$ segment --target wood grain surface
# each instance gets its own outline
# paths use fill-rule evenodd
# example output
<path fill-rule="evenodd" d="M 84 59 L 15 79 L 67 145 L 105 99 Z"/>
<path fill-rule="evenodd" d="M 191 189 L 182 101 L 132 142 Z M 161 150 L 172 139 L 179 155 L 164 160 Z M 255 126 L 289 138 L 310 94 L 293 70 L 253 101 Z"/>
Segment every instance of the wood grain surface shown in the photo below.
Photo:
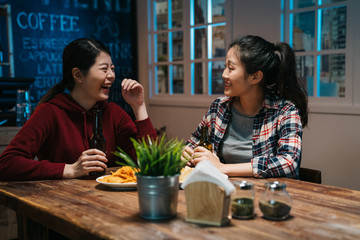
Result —
<path fill-rule="evenodd" d="M 289 179 L 264 179 L 246 178 L 246 180 L 253 182 L 255 191 L 255 218 L 248 220 L 231 219 L 230 225 L 223 227 L 208 226 L 191 223 L 184 221 L 187 214 L 184 190 L 180 190 L 178 201 L 177 218 L 164 221 L 150 221 L 142 219 L 139 214 L 137 191 L 118 191 L 99 184 L 93 179 L 83 179 L 51 180 L 19 182 L 0 182 L 0 203 L 14 209 L 17 213 L 60 233 L 72 239 L 360 239 L 360 191 L 356 191 L 347 189 Z M 272 221 L 264 219 L 258 205 L 259 198 L 264 191 L 264 182 L 278 180 L 286 183 L 288 191 L 292 198 L 292 207 L 289 218 L 284 221 Z M 244 178 L 230 178 L 231 181 L 244 180 Z"/>
<path fill-rule="evenodd" d="M 188 223 L 189 222 L 212 225 L 219 226 L 223 226 L 229 224 L 230 214 L 230 207 L 231 196 L 226 196 L 225 190 L 221 187 L 213 183 L 207 182 L 193 182 L 195 183 L 188 184 L 184 190 L 187 209 L 187 215 L 185 219 Z"/>

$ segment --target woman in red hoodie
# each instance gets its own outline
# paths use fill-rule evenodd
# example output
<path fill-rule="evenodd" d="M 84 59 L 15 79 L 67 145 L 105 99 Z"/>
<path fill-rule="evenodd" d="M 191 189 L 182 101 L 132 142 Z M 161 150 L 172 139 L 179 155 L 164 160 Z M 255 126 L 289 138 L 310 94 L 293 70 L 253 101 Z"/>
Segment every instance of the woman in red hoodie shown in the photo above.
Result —
<path fill-rule="evenodd" d="M 42 99 L 30 118 L 11 142 L 0 157 L 0 180 L 24 180 L 74 178 L 83 176 L 93 171 L 101 171 L 108 166 L 114 166 L 116 160 L 120 160 L 112 152 L 119 146 L 135 158 L 135 152 L 129 137 L 138 138 L 147 136 L 156 137 L 156 132 L 148 116 L 144 100 L 144 89 L 137 81 L 129 79 L 122 80 L 122 94 L 125 100 L 132 108 L 136 118 L 135 123 L 123 109 L 116 104 L 107 102 L 110 88 L 115 79 L 115 73 L 109 50 L 101 43 L 95 40 L 82 38 L 74 41 L 65 47 L 63 54 L 63 80 L 48 91 Z M 89 149 L 89 139 L 92 134 L 93 128 L 94 108 L 103 110 L 103 131 L 107 144 L 107 153 L 95 149 Z M 35 156 L 39 160 L 34 160 Z"/>

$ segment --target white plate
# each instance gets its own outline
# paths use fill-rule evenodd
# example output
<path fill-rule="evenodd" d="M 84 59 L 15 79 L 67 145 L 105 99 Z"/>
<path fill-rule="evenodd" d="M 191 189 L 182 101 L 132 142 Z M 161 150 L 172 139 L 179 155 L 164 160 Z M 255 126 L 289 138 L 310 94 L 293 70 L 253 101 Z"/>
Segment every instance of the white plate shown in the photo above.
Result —
<path fill-rule="evenodd" d="M 110 176 L 108 175 L 103 175 L 105 176 L 98 177 L 96 180 L 97 182 L 101 184 L 109 187 L 116 190 L 133 190 L 137 188 L 137 183 L 111 183 L 99 181 L 106 176 Z"/>
<path fill-rule="evenodd" d="M 106 176 L 111 176 L 109 175 L 103 175 L 105 176 L 98 177 L 96 180 L 97 182 L 101 184 L 109 187 L 116 190 L 135 190 L 137 187 L 137 183 L 113 183 L 103 182 L 99 180 L 103 178 Z M 179 181 L 179 185 L 180 185 L 185 181 Z M 228 176 L 224 174 L 224 178 L 228 178 Z"/>

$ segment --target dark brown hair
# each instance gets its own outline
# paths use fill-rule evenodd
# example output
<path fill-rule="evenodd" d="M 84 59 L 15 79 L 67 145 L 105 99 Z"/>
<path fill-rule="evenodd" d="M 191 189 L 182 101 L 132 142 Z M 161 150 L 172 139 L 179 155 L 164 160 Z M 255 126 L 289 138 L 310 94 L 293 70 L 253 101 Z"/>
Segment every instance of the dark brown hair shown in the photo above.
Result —
<path fill-rule="evenodd" d="M 305 89 L 304 83 L 300 82 L 297 77 L 295 55 L 291 47 L 286 43 L 281 42 L 273 44 L 258 36 L 247 35 L 237 39 L 230 44 L 229 49 L 233 47 L 237 49 L 240 60 L 244 65 L 247 73 L 252 74 L 258 71 L 262 71 L 263 75 L 263 86 L 267 92 L 269 90 L 276 94 L 294 103 L 299 110 L 300 115 L 303 127 L 307 126 L 308 120 L 307 93 Z"/>
<path fill-rule="evenodd" d="M 82 73 L 86 75 L 91 67 L 96 61 L 96 57 L 97 58 L 101 52 L 105 52 L 111 55 L 110 52 L 106 46 L 97 40 L 85 38 L 81 38 L 71 42 L 64 48 L 63 55 L 63 77 L 62 81 L 55 85 L 43 96 L 39 102 L 39 105 L 48 101 L 53 98 L 57 94 L 62 93 L 65 89 L 72 90 L 75 83 L 73 78 L 72 73 L 73 68 L 79 68 Z"/>

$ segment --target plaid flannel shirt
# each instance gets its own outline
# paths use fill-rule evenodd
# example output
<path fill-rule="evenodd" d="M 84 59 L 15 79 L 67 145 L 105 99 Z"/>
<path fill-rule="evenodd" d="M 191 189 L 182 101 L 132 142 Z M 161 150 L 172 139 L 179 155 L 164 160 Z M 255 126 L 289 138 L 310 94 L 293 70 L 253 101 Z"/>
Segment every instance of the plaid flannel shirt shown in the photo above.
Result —
<path fill-rule="evenodd" d="M 254 119 L 253 131 L 252 142 L 253 140 L 252 150 L 253 158 L 251 159 L 254 176 L 259 178 L 276 177 L 281 177 L 298 178 L 301 159 L 302 143 L 302 126 L 299 111 L 292 102 L 279 97 L 271 93 L 267 93 L 261 109 Z M 187 141 L 187 145 L 195 149 L 200 139 L 200 129 L 202 125 L 206 125 L 210 128 L 209 138 L 213 146 L 214 151 L 218 153 L 220 144 L 223 138 L 231 117 L 231 107 L 233 98 L 224 96 L 218 98 L 213 102 L 196 130 Z"/>

